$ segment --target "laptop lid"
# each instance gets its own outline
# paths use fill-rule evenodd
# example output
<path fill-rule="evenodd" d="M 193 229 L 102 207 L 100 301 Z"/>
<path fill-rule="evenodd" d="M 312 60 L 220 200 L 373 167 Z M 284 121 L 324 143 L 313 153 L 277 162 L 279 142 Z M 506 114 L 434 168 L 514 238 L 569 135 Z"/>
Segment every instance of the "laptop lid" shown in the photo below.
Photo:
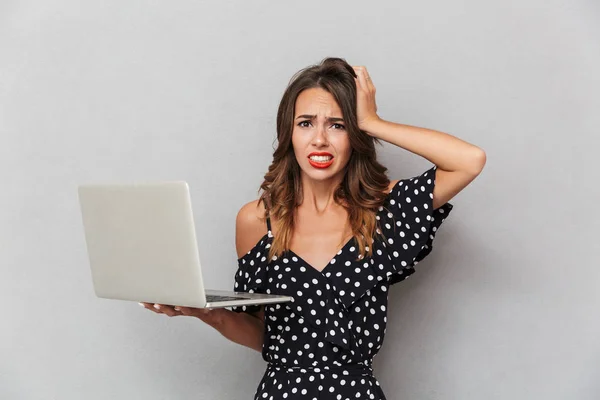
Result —
<path fill-rule="evenodd" d="M 115 299 L 201 307 L 205 306 L 205 293 L 201 272 L 188 183 L 182 181 L 173 182 L 111 185 L 80 185 L 78 191 L 87 247 L 95 293 L 98 297 Z"/>

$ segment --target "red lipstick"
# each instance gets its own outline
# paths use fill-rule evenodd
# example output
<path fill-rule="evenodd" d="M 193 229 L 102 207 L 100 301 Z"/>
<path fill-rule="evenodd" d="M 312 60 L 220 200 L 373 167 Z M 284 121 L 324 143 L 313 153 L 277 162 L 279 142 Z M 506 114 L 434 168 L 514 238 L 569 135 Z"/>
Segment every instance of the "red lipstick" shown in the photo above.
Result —
<path fill-rule="evenodd" d="M 309 162 L 313 167 L 321 169 L 328 168 L 331 164 L 332 166 L 333 160 L 334 158 L 332 154 L 327 152 L 313 152 L 309 154 L 308 158 L 309 158 Z M 313 161 L 315 160 L 310 159 L 311 156 L 325 156 L 330 157 L 330 160 L 325 162 Z"/>

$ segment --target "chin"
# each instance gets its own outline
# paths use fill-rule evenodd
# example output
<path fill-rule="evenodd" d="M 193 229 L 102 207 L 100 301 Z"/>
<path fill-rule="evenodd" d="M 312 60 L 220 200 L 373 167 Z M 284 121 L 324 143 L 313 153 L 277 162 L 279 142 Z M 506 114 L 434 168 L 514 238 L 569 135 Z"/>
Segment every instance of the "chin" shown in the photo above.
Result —
<path fill-rule="evenodd" d="M 336 169 L 332 169 L 332 167 L 320 170 L 310 165 L 305 166 L 301 168 L 302 173 L 307 177 L 312 180 L 319 181 L 326 181 L 331 179 L 339 175 L 342 171 Z"/>

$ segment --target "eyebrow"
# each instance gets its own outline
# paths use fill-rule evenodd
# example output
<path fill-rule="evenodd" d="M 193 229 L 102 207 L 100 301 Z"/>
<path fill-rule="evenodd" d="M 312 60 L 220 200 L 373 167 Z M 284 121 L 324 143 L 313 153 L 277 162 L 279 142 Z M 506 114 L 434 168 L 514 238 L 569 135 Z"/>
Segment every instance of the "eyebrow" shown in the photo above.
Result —
<path fill-rule="evenodd" d="M 315 119 L 316 117 L 316 115 L 309 115 L 305 114 L 297 117 L 295 118 L 298 119 L 305 118 L 311 120 Z M 330 122 L 344 121 L 343 120 L 343 118 L 337 117 L 329 117 L 326 119 Z"/>

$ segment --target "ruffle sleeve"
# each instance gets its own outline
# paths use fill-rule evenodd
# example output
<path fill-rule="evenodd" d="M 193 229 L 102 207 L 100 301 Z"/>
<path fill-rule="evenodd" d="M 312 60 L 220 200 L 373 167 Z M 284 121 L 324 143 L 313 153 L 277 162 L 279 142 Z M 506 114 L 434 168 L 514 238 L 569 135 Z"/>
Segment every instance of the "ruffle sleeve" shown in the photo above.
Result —
<path fill-rule="evenodd" d="M 422 260 L 431 252 L 434 239 L 438 230 L 453 208 L 453 204 L 447 203 L 434 210 L 433 205 L 433 190 L 434 192 L 437 165 L 418 176 L 401 180 L 396 183 L 390 192 L 381 213 L 380 225 L 386 239 L 384 243 L 394 268 L 389 277 L 390 285 L 400 282 L 410 275 L 415 272 L 414 266 Z"/>
<path fill-rule="evenodd" d="M 233 290 L 236 292 L 259 293 L 266 293 L 267 275 L 267 255 L 270 245 L 269 240 L 271 235 L 265 235 L 252 249 L 238 260 L 238 268 L 235 274 L 234 281 L 234 286 Z M 235 312 L 243 312 L 252 313 L 257 312 L 261 309 L 261 305 L 250 305 L 246 306 L 235 306 L 230 309 Z"/>

